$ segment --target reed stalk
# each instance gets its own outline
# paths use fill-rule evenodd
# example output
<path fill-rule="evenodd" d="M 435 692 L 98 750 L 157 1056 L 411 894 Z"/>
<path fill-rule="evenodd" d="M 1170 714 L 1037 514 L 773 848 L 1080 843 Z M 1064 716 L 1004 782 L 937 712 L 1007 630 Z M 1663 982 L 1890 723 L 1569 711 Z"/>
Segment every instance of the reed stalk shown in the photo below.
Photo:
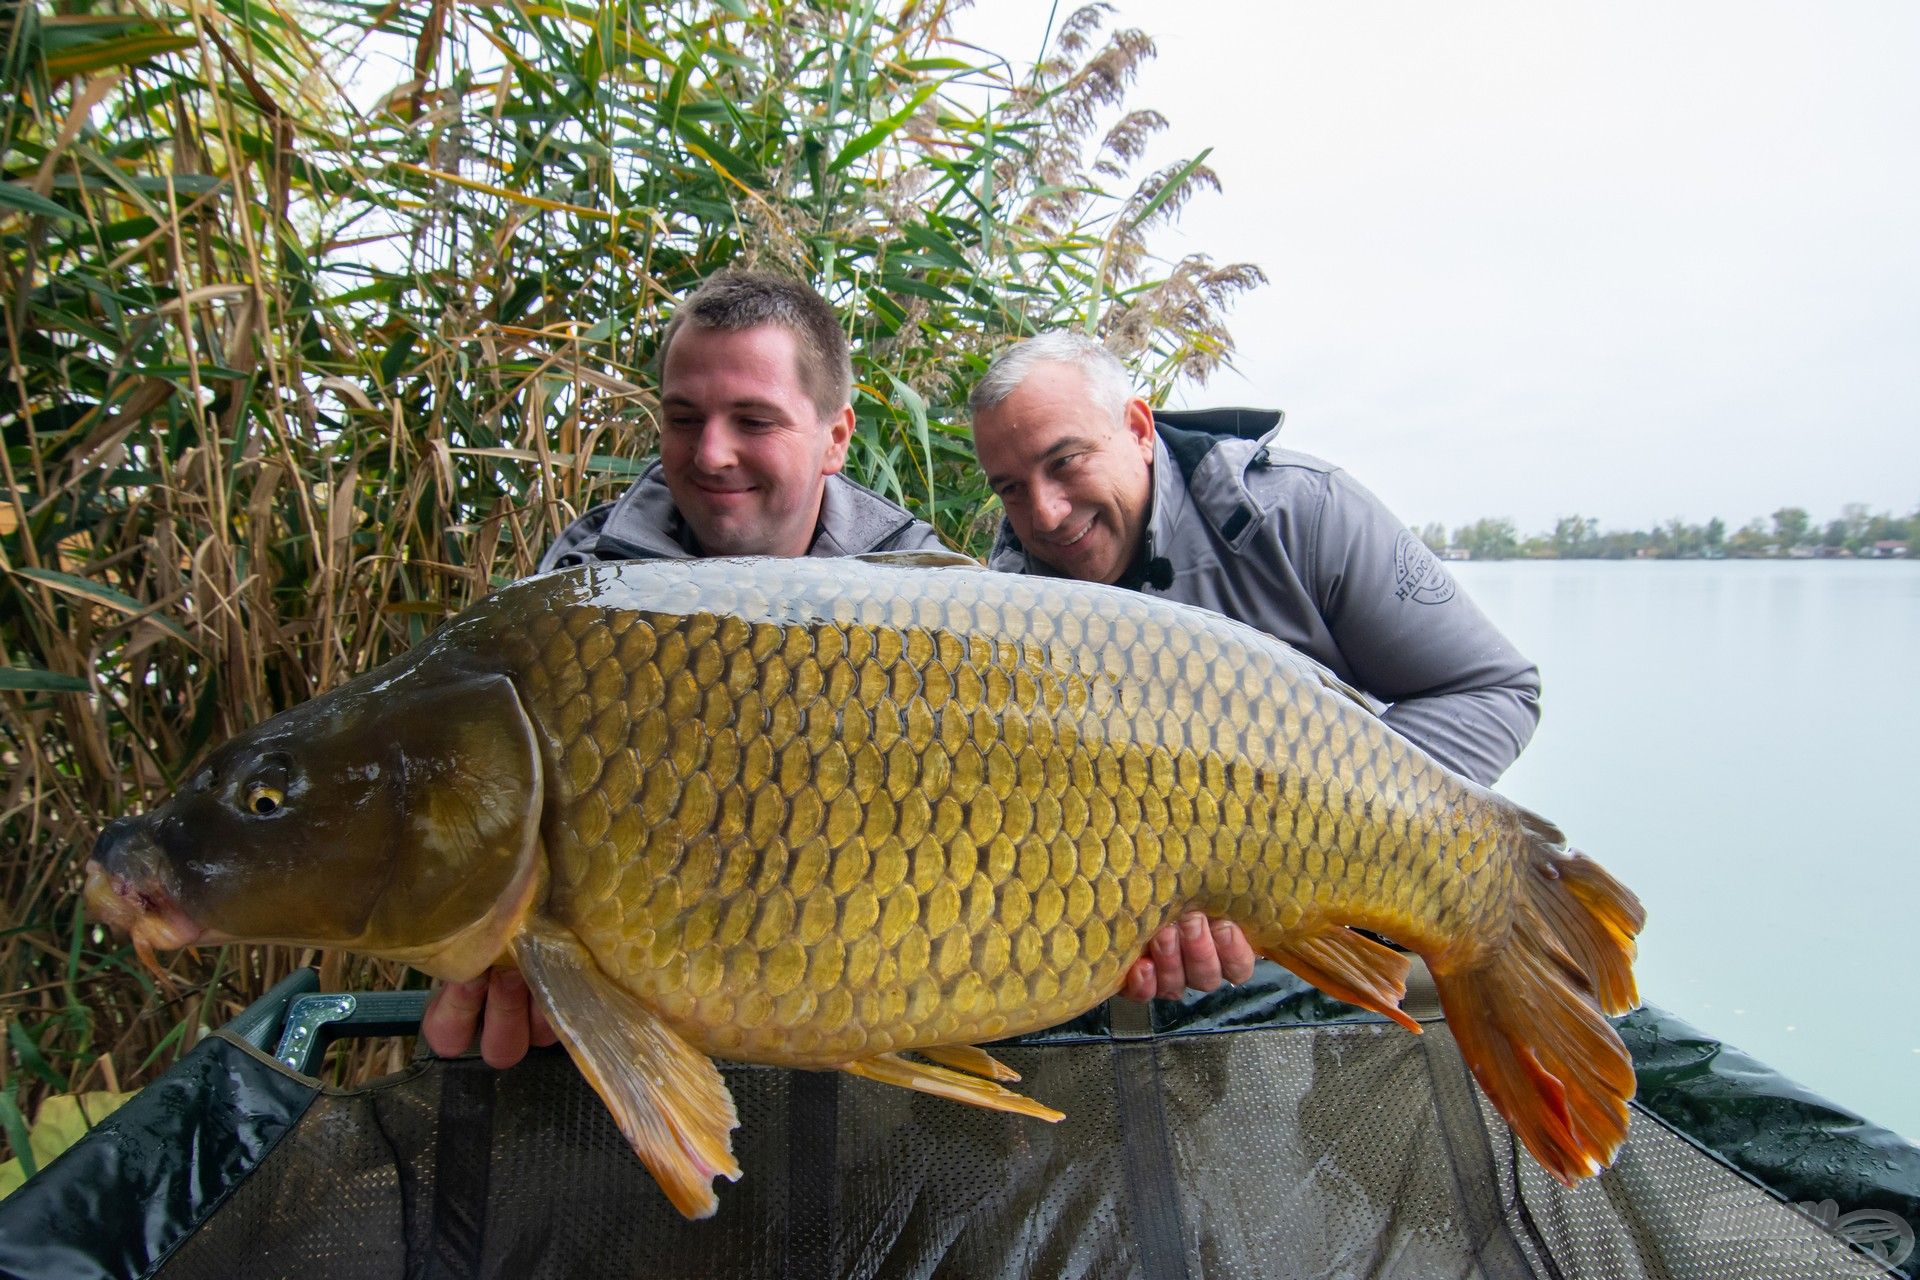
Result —
<path fill-rule="evenodd" d="M 319 962 L 329 987 L 390 987 L 419 977 L 370 961 L 251 946 L 172 958 L 166 990 L 79 910 L 80 867 L 105 822 L 157 802 L 222 739 L 416 643 L 439 622 L 521 574 L 568 519 L 627 485 L 654 443 L 651 358 L 673 298 L 720 266 L 751 263 L 804 275 L 841 308 L 856 352 L 855 477 L 904 502 L 959 546 L 981 550 L 998 516 L 972 461 L 960 402 L 994 347 L 1040 326 L 1079 325 L 1106 336 L 1153 388 L 1211 371 L 1232 352 L 1223 313 L 1257 269 L 1154 257 L 1147 237 L 1214 180 L 1199 159 L 1135 178 L 1131 171 L 1163 119 L 1124 100 L 1151 43 L 1134 31 L 1104 32 L 1101 5 L 1071 17 L 1050 59 L 1027 71 L 952 40 L 947 5 L 851 0 L 400 3 L 112 0 L 4 10 L 0 46 L 15 91 L 0 108 L 0 322 L 7 360 L 0 402 L 0 1001 L 9 1047 L 0 1067 L 0 1110 L 27 1116 L 47 1093 L 139 1085 L 296 965 Z M 357 1075 L 392 1064 L 383 1048 L 339 1068 Z"/>

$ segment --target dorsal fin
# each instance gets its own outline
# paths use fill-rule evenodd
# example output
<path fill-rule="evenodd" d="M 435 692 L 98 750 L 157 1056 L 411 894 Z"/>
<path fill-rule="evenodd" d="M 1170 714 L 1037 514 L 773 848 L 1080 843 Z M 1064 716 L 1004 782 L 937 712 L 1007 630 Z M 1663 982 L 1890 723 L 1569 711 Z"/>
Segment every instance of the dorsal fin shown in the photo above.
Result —
<path fill-rule="evenodd" d="M 1322 685 L 1334 693 L 1344 696 L 1376 716 L 1380 713 L 1380 703 L 1362 691 L 1342 680 L 1324 667 L 1320 667 L 1317 673 Z"/>
<path fill-rule="evenodd" d="M 862 553 L 851 558 L 864 562 L 881 566 L 907 568 L 962 568 L 980 570 L 985 568 L 979 561 L 960 553 L 945 550 L 921 549 Z"/>
<path fill-rule="evenodd" d="M 1302 651 L 1286 645 L 1288 656 L 1300 670 L 1330 692 L 1350 700 L 1377 717 L 1383 709 L 1383 703 L 1343 680 L 1324 664 Z"/>

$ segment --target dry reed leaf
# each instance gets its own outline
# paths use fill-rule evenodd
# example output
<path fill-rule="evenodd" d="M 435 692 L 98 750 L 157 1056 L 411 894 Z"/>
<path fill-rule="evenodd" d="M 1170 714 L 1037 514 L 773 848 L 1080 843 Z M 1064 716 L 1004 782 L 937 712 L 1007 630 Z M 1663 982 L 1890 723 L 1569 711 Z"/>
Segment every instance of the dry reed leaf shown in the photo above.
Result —
<path fill-rule="evenodd" d="M 61 125 L 53 144 L 48 150 L 30 186 L 38 194 L 45 197 L 50 191 L 55 164 L 71 145 L 93 111 L 121 82 L 124 73 L 113 72 L 109 74 L 88 78 L 80 85 Z"/>
<path fill-rule="evenodd" d="M 360 466 L 357 460 L 348 465 L 347 470 L 330 494 L 327 515 L 327 534 L 331 560 L 336 567 L 344 566 L 350 554 L 349 540 L 356 522 L 356 513 L 353 500 L 359 476 Z"/>
<path fill-rule="evenodd" d="M 290 473 L 280 462 L 268 461 L 261 464 L 256 472 L 253 489 L 248 502 L 249 525 L 256 539 L 266 537 L 271 531 L 274 498 L 282 482 Z"/>
<path fill-rule="evenodd" d="M 204 302 L 224 301 L 251 296 L 251 286 L 243 284 L 209 284 L 190 289 L 163 304 L 155 310 L 154 315 L 168 315 L 187 310 Z"/>
<path fill-rule="evenodd" d="M 357 408 L 370 411 L 375 409 L 375 404 L 360 386 L 345 378 L 331 375 L 320 379 L 316 385 L 320 388 L 333 391 Z"/>
<path fill-rule="evenodd" d="M 611 394 L 623 397 L 638 396 L 644 394 L 643 389 L 637 385 L 620 378 L 598 372 L 583 366 L 574 366 L 570 371 L 581 380 Z"/>

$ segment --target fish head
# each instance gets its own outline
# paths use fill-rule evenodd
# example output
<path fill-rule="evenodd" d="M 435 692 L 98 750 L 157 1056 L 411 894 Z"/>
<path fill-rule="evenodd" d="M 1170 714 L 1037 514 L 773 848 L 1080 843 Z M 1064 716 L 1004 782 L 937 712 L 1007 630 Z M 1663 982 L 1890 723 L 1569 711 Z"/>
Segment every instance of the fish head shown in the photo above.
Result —
<path fill-rule="evenodd" d="M 444 977 L 470 977 L 486 968 L 545 881 L 537 853 L 543 768 L 532 725 L 510 681 L 500 674 L 453 671 L 445 664 L 417 663 L 379 670 L 258 725 L 213 751 L 168 801 L 148 813 L 112 822 L 100 833 L 87 868 L 86 900 L 98 919 L 129 933 L 144 961 L 157 949 L 242 940 L 343 948 L 405 961 Z"/>

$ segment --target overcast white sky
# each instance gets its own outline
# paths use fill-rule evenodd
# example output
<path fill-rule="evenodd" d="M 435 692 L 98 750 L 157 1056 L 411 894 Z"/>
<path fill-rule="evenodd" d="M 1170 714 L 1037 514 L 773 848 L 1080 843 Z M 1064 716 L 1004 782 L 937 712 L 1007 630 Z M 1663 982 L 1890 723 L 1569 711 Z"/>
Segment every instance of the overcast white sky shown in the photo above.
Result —
<path fill-rule="evenodd" d="M 1795 504 L 1823 523 L 1852 500 L 1905 515 L 1920 503 L 1920 3 L 1862 0 L 1539 4 L 1297 3 L 1290 0 L 1118 0 L 1113 22 L 1146 30 L 1160 48 L 1129 101 L 1170 117 L 1155 164 L 1208 148 L 1226 193 L 1197 199 L 1162 249 L 1261 264 L 1272 282 L 1236 307 L 1237 369 L 1177 395 L 1180 404 L 1265 404 L 1288 410 L 1287 441 L 1346 466 L 1411 524 L 1504 515 L 1531 534 L 1574 512 L 1615 528 L 1721 516 L 1731 527 Z M 985 0 L 957 20 L 960 35 L 1031 62 L 1048 14 L 1047 0 Z"/>

